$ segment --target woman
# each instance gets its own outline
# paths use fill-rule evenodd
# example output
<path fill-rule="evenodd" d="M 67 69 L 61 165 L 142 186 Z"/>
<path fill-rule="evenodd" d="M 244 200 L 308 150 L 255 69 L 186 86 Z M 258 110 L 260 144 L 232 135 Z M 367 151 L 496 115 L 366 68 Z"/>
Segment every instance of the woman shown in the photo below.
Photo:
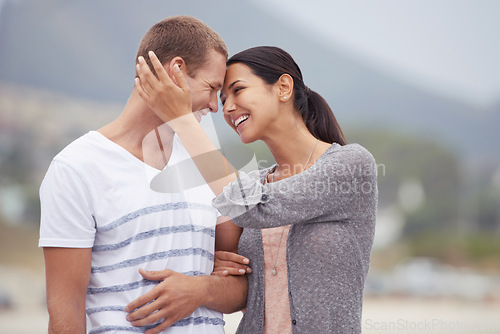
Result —
<path fill-rule="evenodd" d="M 212 153 L 211 163 L 202 163 L 199 158 L 197 164 L 217 196 L 213 204 L 222 214 L 230 217 L 235 224 L 244 228 L 239 243 L 239 253 L 251 260 L 252 272 L 249 276 L 249 292 L 246 312 L 238 329 L 240 333 L 361 333 L 361 316 L 363 291 L 374 234 L 377 197 L 375 161 L 367 150 L 356 144 L 348 145 L 332 112 L 323 98 L 305 86 L 300 69 L 289 54 L 277 47 L 257 47 L 238 53 L 229 59 L 221 96 L 225 121 L 237 132 L 244 144 L 263 139 L 276 160 L 276 165 L 261 171 L 234 174 L 215 180 L 214 175 L 230 175 L 226 160 L 217 156 L 215 149 L 205 138 L 190 112 L 189 90 L 184 77 L 187 64 L 183 64 L 174 74 L 175 85 L 152 54 L 151 58 L 159 79 L 153 76 L 143 60 L 139 60 L 136 88 L 158 116 L 169 123 L 193 157 Z M 229 268 L 239 268 L 239 263 L 220 262 L 219 272 L 234 272 Z"/>

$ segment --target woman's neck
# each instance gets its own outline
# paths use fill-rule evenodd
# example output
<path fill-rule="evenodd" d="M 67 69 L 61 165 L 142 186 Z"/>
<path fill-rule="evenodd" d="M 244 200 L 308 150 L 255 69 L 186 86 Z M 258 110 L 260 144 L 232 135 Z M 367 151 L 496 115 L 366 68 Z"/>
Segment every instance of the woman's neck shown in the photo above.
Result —
<path fill-rule="evenodd" d="M 281 131 L 270 138 L 264 140 L 275 158 L 277 166 L 274 172 L 274 179 L 279 179 L 288 177 L 300 173 L 313 163 L 325 150 L 320 148 L 320 142 L 305 128 L 298 131 Z"/>

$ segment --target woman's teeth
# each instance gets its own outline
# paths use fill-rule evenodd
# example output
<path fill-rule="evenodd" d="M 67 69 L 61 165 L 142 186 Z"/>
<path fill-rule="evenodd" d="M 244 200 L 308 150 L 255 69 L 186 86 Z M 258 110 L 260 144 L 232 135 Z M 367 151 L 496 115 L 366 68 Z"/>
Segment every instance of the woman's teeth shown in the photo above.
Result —
<path fill-rule="evenodd" d="M 249 115 L 243 115 L 239 117 L 234 121 L 234 122 L 235 127 L 239 127 L 237 126 L 242 123 L 244 121 L 249 118 Z"/>

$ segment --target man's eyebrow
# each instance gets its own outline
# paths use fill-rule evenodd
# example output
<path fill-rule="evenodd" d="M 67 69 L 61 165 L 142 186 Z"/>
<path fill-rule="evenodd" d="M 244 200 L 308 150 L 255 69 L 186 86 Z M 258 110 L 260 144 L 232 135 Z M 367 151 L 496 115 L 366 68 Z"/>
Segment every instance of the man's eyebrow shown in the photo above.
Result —
<path fill-rule="evenodd" d="M 213 82 L 207 81 L 207 84 L 212 88 L 217 89 L 215 90 L 219 90 L 221 89 L 223 85 L 220 83 Z"/>

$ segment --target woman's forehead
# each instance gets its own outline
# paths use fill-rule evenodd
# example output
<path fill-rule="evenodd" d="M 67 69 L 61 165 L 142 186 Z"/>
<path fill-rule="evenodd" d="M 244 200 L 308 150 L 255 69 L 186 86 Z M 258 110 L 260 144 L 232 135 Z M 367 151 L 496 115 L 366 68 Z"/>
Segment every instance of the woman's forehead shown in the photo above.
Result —
<path fill-rule="evenodd" d="M 223 86 L 223 89 L 228 89 L 235 81 L 239 80 L 243 80 L 248 81 L 250 78 L 255 76 L 249 67 L 243 64 L 239 63 L 235 63 L 228 66 L 226 70 L 225 78 Z"/>

